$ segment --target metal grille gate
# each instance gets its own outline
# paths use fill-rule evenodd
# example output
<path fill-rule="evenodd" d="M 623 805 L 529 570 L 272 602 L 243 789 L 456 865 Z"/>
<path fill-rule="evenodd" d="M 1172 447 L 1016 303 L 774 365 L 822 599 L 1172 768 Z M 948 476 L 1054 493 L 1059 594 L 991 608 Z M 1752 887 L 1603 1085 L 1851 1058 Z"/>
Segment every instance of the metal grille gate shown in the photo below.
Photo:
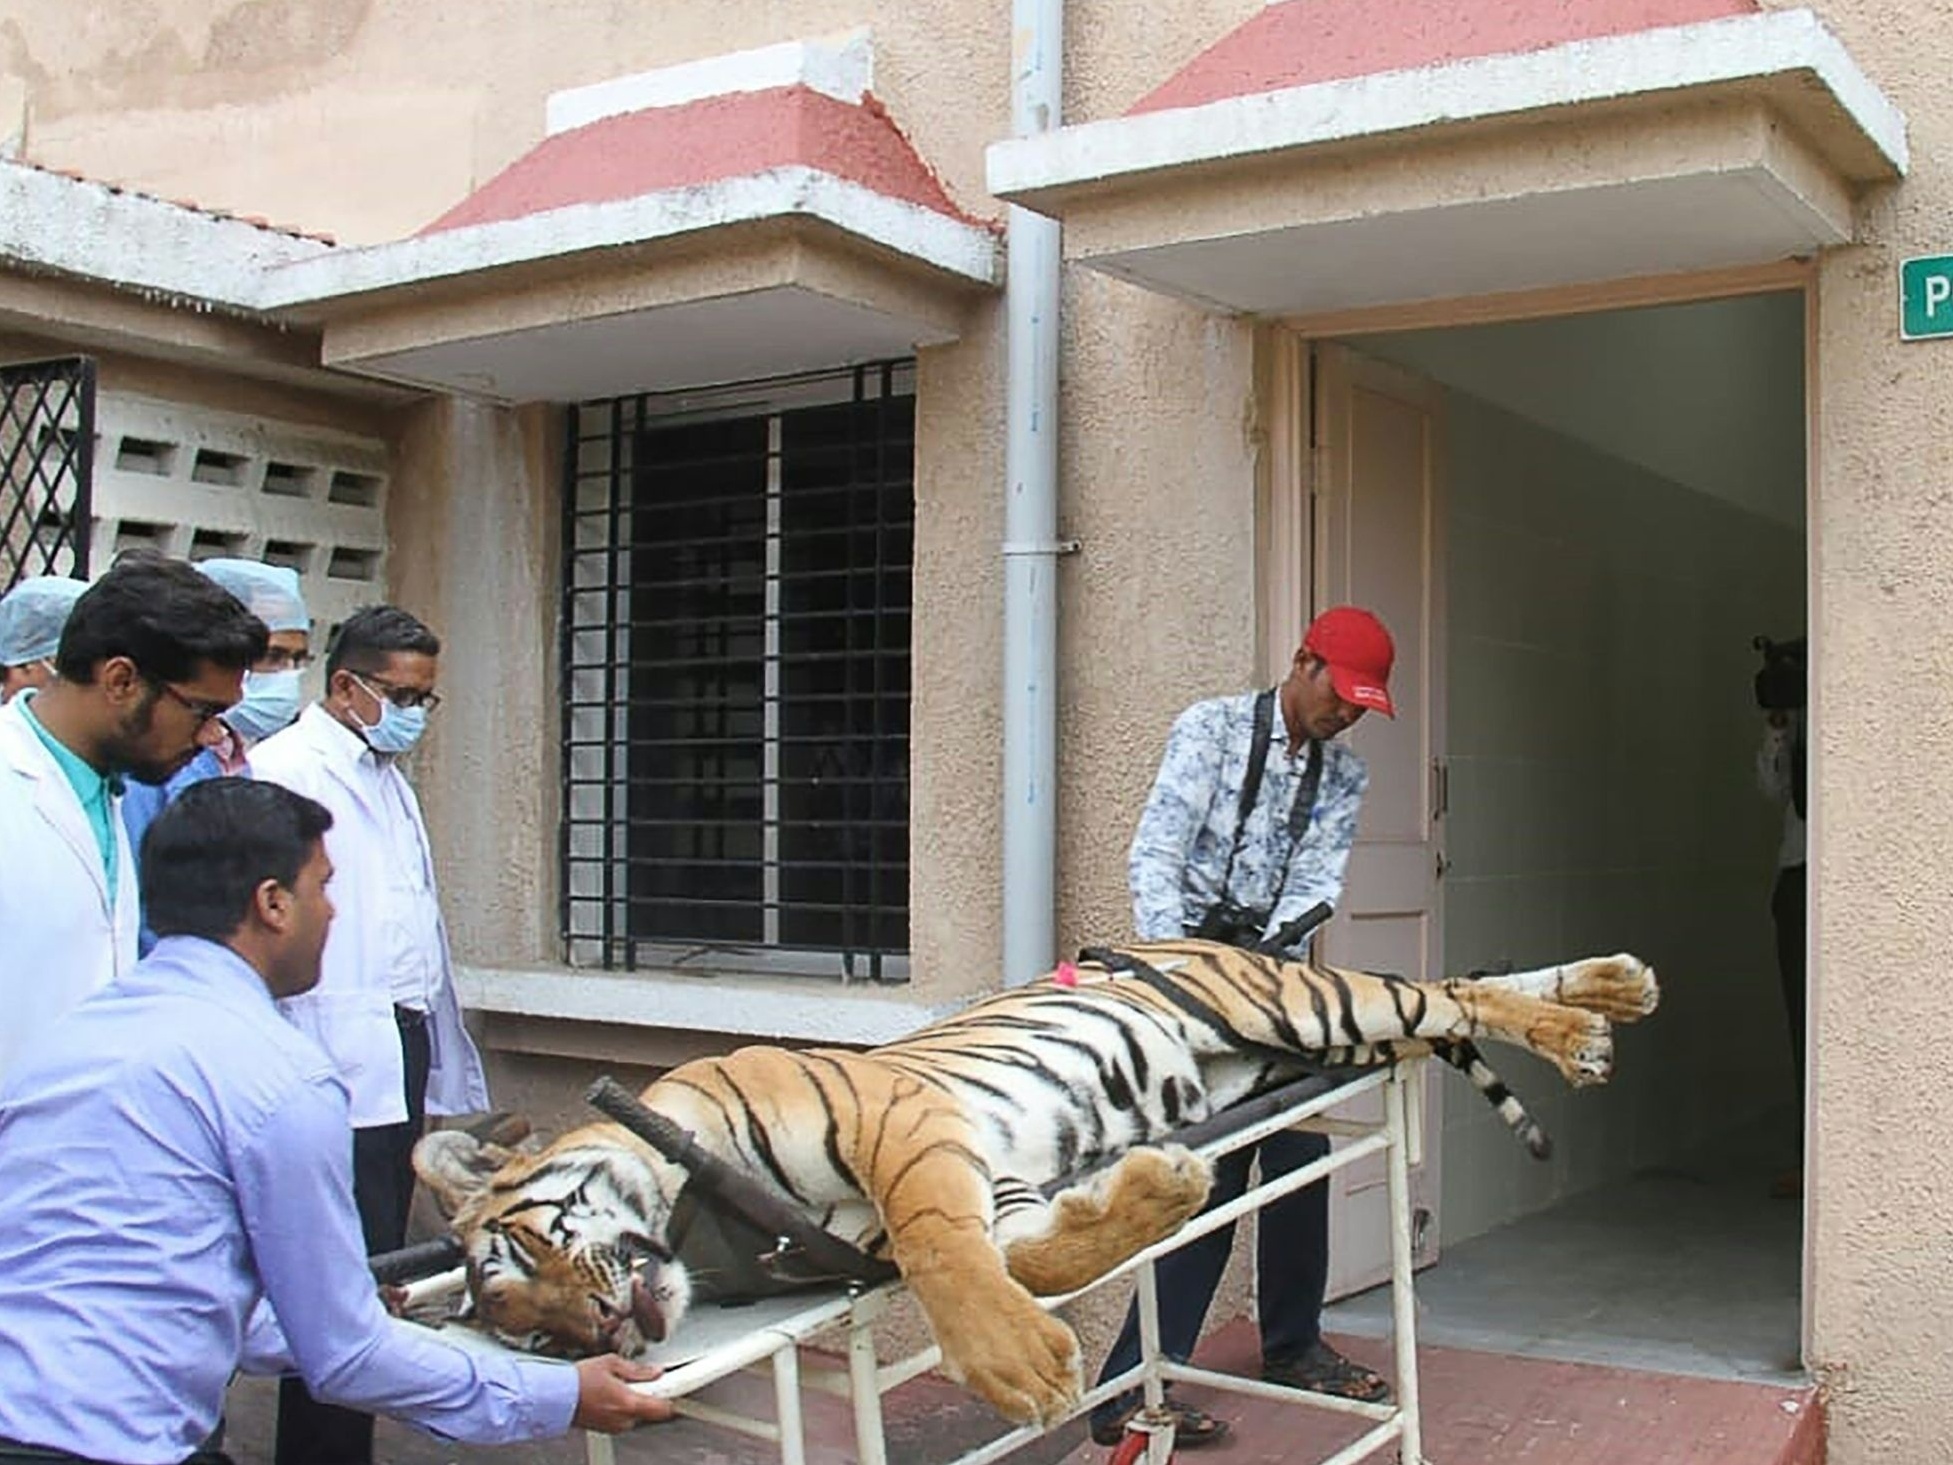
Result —
<path fill-rule="evenodd" d="M 902 981 L 908 938 L 908 778 L 914 411 L 911 363 L 895 362 L 705 393 L 626 397 L 572 408 L 568 436 L 564 642 L 563 928 L 570 961 L 608 967 L 677 966 Z"/>
<path fill-rule="evenodd" d="M 84 578 L 88 577 L 95 422 L 96 365 L 85 356 L 0 366 L 0 592 L 26 578 L 48 574 Z"/>

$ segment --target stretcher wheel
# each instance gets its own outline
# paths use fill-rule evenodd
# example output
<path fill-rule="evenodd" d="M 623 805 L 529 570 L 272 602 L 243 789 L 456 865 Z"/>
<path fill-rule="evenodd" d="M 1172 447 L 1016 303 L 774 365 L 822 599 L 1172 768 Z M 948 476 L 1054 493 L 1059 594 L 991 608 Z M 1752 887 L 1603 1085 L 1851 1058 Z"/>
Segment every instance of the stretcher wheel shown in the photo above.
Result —
<path fill-rule="evenodd" d="M 1108 1465 L 1134 1465 L 1144 1457 L 1147 1447 L 1149 1436 L 1143 1432 L 1133 1431 L 1127 1434 L 1111 1454 Z"/>

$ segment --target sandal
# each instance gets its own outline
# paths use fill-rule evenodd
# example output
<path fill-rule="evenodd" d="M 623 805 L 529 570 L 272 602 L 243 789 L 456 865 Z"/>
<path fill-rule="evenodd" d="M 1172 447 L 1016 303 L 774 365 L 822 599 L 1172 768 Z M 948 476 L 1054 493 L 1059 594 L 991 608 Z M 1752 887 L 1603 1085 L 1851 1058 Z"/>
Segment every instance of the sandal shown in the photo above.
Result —
<path fill-rule="evenodd" d="M 1200 1448 L 1218 1441 L 1229 1433 L 1230 1422 L 1213 1416 L 1194 1406 L 1168 1396 L 1163 1407 L 1174 1421 L 1174 1445 L 1183 1448 Z M 1117 1447 L 1127 1435 L 1127 1426 L 1144 1410 L 1143 1402 L 1138 1402 L 1108 1421 L 1094 1418 L 1090 1426 L 1090 1436 L 1095 1444 L 1108 1447 Z"/>
<path fill-rule="evenodd" d="M 1383 1403 L 1390 1401 L 1392 1393 L 1389 1383 L 1376 1372 L 1342 1355 L 1323 1341 L 1319 1340 L 1298 1358 L 1286 1360 L 1263 1360 L 1262 1380 L 1295 1388 L 1364 1402 Z"/>

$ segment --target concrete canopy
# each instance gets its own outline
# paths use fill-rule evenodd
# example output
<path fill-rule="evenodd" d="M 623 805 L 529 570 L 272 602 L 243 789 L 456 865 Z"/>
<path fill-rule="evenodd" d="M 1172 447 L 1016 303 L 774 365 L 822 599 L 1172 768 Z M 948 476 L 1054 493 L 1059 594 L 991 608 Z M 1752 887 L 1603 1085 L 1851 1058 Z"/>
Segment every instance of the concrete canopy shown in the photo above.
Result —
<path fill-rule="evenodd" d="M 364 249 L 342 250 L 269 272 L 264 302 L 281 315 L 319 325 L 328 366 L 506 401 L 563 400 L 675 388 L 861 362 L 956 339 L 968 301 L 995 285 L 1000 261 L 996 231 L 960 210 L 869 94 L 846 100 L 791 79 L 786 85 L 671 101 L 659 87 L 637 92 L 608 83 L 594 119 L 585 111 L 416 237 Z"/>
<path fill-rule="evenodd" d="M 1299 314 L 1771 262 L 1851 241 L 1855 195 L 1868 184 L 1902 176 L 1907 166 L 1904 120 L 1809 11 L 1758 12 L 1751 0 L 1601 0 L 1578 7 L 1538 0 L 1500 9 L 1496 26 L 1460 3 L 1414 7 L 1410 32 L 1393 31 L 1361 0 L 1283 0 L 1260 13 L 1123 116 L 993 145 L 988 154 L 988 185 L 997 196 L 1064 221 L 1066 256 L 1134 283 L 1230 313 Z"/>

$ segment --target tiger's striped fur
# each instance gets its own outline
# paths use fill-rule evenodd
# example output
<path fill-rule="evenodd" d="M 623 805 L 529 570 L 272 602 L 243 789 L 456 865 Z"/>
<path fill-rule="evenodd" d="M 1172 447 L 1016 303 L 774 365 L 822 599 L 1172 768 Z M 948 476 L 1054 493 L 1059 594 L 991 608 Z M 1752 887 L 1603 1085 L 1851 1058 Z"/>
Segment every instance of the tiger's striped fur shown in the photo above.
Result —
<path fill-rule="evenodd" d="M 1627 954 L 1485 979 L 1415 983 L 1186 940 L 1124 947 L 1162 976 L 1174 997 L 1139 979 L 1084 966 L 1075 986 L 1048 979 L 991 997 L 903 1039 L 865 1053 L 754 1047 L 680 1066 L 645 1089 L 643 1102 L 696 1134 L 701 1144 L 823 1217 L 830 1231 L 896 1263 L 934 1330 L 948 1370 L 1013 1420 L 1055 1419 L 1080 1392 L 1076 1339 L 1033 1298 L 1071 1292 L 1176 1229 L 1204 1203 L 1210 1178 L 1202 1161 L 1162 1139 L 1292 1073 L 1285 1060 L 1376 1062 L 1491 1037 L 1552 1060 L 1572 1084 L 1601 1083 L 1612 1069 L 1611 1024 L 1651 1013 L 1659 996 L 1652 971 Z M 687 1176 L 619 1126 L 581 1127 L 536 1156 L 512 1156 L 450 1130 L 422 1141 L 415 1165 L 447 1206 L 468 1253 L 471 1291 L 480 1320 L 506 1343 L 578 1355 L 614 1348 L 631 1353 L 677 1324 L 690 1291 L 681 1265 L 671 1259 L 664 1227 Z M 1046 1202 L 1040 1188 L 1112 1155 L 1118 1161 Z"/>

